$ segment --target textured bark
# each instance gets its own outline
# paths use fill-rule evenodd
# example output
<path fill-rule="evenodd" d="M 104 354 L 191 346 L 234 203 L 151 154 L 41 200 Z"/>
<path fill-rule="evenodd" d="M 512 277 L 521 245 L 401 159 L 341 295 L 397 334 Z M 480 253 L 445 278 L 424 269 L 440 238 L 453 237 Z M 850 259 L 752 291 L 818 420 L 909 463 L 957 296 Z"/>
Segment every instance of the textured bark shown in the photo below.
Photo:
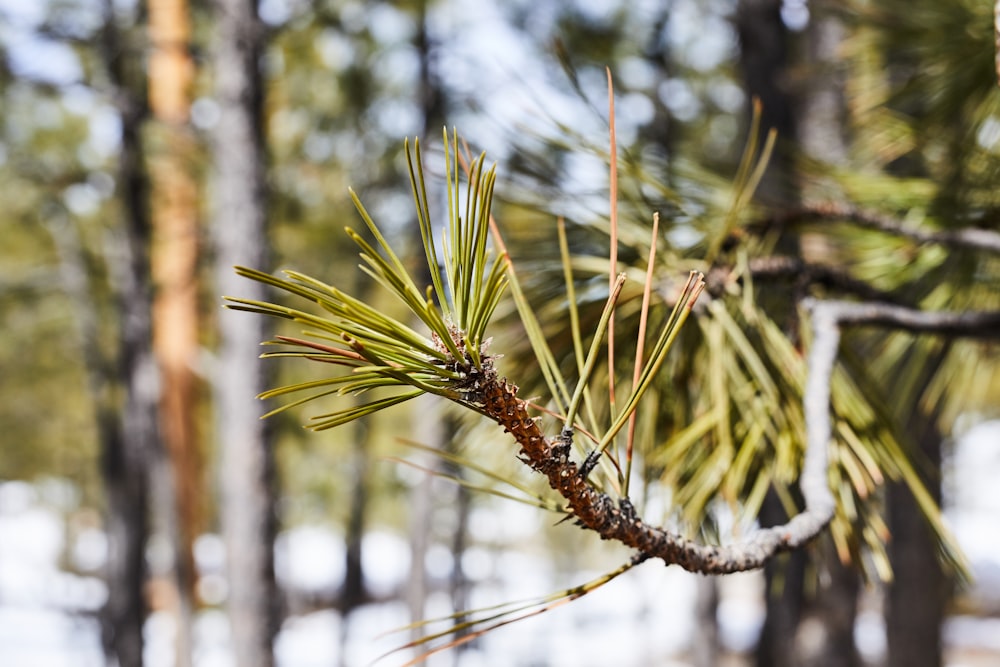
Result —
<path fill-rule="evenodd" d="M 169 459 L 159 482 L 163 502 L 156 503 L 159 527 L 167 533 L 174 548 L 172 611 L 176 620 L 176 666 L 191 665 L 195 572 L 192 543 L 201 529 L 203 500 L 202 461 L 195 425 L 198 384 L 193 370 L 199 353 L 199 311 L 197 282 L 198 256 L 198 189 L 192 172 L 197 147 L 189 123 L 190 91 L 195 67 L 190 52 L 189 8 L 186 0 L 150 0 L 148 7 L 151 53 L 148 61 L 149 101 L 155 125 L 150 153 L 151 211 L 153 230 L 152 269 L 155 286 L 153 344 L 161 376 L 161 428 Z"/>
<path fill-rule="evenodd" d="M 220 516 L 227 551 L 229 590 L 228 608 L 236 662 L 241 667 L 269 667 L 273 662 L 272 642 L 278 626 L 278 596 L 273 573 L 274 511 L 274 462 L 265 422 L 259 420 L 259 405 L 253 398 L 268 385 L 263 364 L 257 359 L 259 341 L 269 337 L 263 319 L 247 321 L 224 311 L 219 318 L 219 348 L 215 378 L 215 404 L 220 462 L 221 507 Z M 213 228 L 217 287 L 224 294 L 239 293 L 255 299 L 264 298 L 263 287 L 239 280 L 232 271 L 233 264 L 268 265 L 269 256 L 266 229 L 265 151 L 262 130 L 262 84 L 259 67 L 264 35 L 254 0 L 215 0 L 216 20 L 214 63 L 215 86 L 220 115 L 211 137 L 215 167 Z"/>

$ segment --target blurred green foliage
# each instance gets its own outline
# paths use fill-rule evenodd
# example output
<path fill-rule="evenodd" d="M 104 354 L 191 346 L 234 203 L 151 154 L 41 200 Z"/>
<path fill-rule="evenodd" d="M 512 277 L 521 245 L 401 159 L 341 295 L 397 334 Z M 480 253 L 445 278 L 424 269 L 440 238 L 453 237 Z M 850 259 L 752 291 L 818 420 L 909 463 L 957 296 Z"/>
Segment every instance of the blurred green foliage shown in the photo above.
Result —
<path fill-rule="evenodd" d="M 768 483 L 789 487 L 801 453 L 801 341 L 794 330 L 796 285 L 755 282 L 749 264 L 774 253 L 776 233 L 756 234 L 751 227 L 771 213 L 754 205 L 735 206 L 734 180 L 747 127 L 746 100 L 737 77 L 731 3 L 670 2 L 672 9 L 612 2 L 605 13 L 574 3 L 513 3 L 489 13 L 530 47 L 531 71 L 506 71 L 523 95 L 512 99 L 501 74 L 472 59 L 476 50 L 461 41 L 473 23 L 444 2 L 328 2 L 283 5 L 289 13 L 272 22 L 270 47 L 264 60 L 272 241 L 276 268 L 292 268 L 350 289 L 396 317 L 400 312 L 389 298 L 363 289 L 354 252 L 339 230 L 357 221 L 346 186 L 363 193 L 371 214 L 419 260 L 419 242 L 399 142 L 402 136 L 439 132 L 442 122 L 457 122 L 473 146 L 501 145 L 497 213 L 517 269 L 567 377 L 575 372 L 555 229 L 556 215 L 566 215 L 582 328 L 594 327 L 607 294 L 605 65 L 615 72 L 619 100 L 620 263 L 631 276 L 643 275 L 652 210 L 662 214 L 656 318 L 663 321 L 679 277 L 691 270 L 731 270 L 724 285 L 680 339 L 640 431 L 647 489 L 673 488 L 671 519 L 717 538 L 712 510 L 734 511 L 749 522 Z M 89 307 L 99 312 L 106 355 L 115 356 L 114 319 L 104 258 L 108 235 L 120 234 L 112 174 L 116 148 L 116 117 L 95 44 L 100 18 L 90 6 L 57 3 L 37 23 L 5 16 L 17 30 L 66 45 L 79 63 L 80 78 L 45 80 L 18 66 L 13 43 L 2 43 L 0 142 L 0 368 L 1 477 L 29 479 L 51 474 L 72 478 L 96 493 L 95 429 L 72 311 L 61 282 L 59 257 L 51 237 L 67 224 L 75 230 L 93 285 Z M 909 225 L 945 229 L 975 225 L 997 229 L 1000 102 L 993 74 L 990 6 L 974 0 L 857 2 L 843 3 L 834 14 L 847 28 L 843 44 L 849 161 L 834 165 L 802 156 L 796 164 L 800 177 L 835 199 L 878 210 Z M 839 459 L 833 481 L 843 502 L 837 538 L 847 552 L 849 526 L 861 526 L 865 543 L 876 550 L 884 537 L 876 505 L 878 475 L 911 475 L 898 452 L 908 446 L 899 432 L 913 406 L 939 414 L 946 428 L 963 412 L 989 413 L 1000 399 L 996 349 L 970 340 L 947 345 L 867 332 L 850 335 L 851 356 L 838 376 Z M 928 309 L 996 309 L 1000 268 L 996 257 L 908 241 L 842 220 L 821 220 L 788 227 L 798 241 L 822 235 L 824 262 L 900 301 Z M 365 433 L 349 428 L 306 440 L 295 417 L 279 416 L 279 453 L 287 499 L 282 511 L 288 521 L 329 516 L 346 520 L 346 480 L 353 474 L 343 448 Z M 398 491 L 408 480 L 396 466 L 380 466 L 374 490 L 380 520 L 399 523 Z M 515 330 L 500 330 L 496 346 L 509 345 L 501 367 L 531 392 L 539 387 L 516 361 L 531 358 Z M 404 418 L 365 425 L 375 455 L 391 454 L 395 435 L 412 435 Z M 199 77 L 193 121 L 201 139 L 212 131 L 211 73 Z M 129 30 L 130 66 L 142 65 L 141 15 L 125 7 L 116 17 Z M 617 312 L 620 331 L 636 328 L 640 290 L 629 284 Z M 206 257 L 203 292 L 208 347 L 217 305 Z M 211 47 L 212 29 L 203 6 L 196 6 L 197 54 Z M 282 363 L 279 383 L 316 379 L 311 371 Z M 475 446 L 475 454 L 509 464 L 510 451 Z M 924 390 L 922 369 L 939 350 L 943 356 Z M 156 151 L 156 127 L 148 127 L 150 149 Z M 74 11 L 88 18 L 70 31 Z M 205 178 L 209 165 L 198 163 L 191 169 Z M 759 296 L 784 308 L 760 308 Z M 202 431 L 210 438 L 206 406 Z"/>

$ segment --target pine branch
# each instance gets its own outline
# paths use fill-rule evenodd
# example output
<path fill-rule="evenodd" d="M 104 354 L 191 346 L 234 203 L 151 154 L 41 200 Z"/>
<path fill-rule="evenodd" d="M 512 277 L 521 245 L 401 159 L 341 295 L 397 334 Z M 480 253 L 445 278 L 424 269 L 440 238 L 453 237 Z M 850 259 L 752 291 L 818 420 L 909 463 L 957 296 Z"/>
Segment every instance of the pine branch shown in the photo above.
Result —
<path fill-rule="evenodd" d="M 677 564 L 689 571 L 707 574 L 724 574 L 760 568 L 777 553 L 799 548 L 817 536 L 833 517 L 834 500 L 826 484 L 826 443 L 807 452 L 801 485 L 807 509 L 785 524 L 758 531 L 739 543 L 721 546 L 699 544 L 672 532 L 646 523 L 638 514 L 628 499 L 615 500 L 589 484 L 581 467 L 570 460 L 573 432 L 568 429 L 556 437 L 548 437 L 541 432 L 537 422 L 528 415 L 526 402 L 517 397 L 517 387 L 496 375 L 491 369 L 479 397 L 483 405 L 483 413 L 510 433 L 521 447 L 520 456 L 524 463 L 547 478 L 549 485 L 563 497 L 579 525 L 594 531 L 606 540 L 614 540 L 637 550 L 642 558 L 659 558 L 667 564 Z M 825 430 L 829 433 L 828 416 Z"/>
<path fill-rule="evenodd" d="M 894 296 L 852 276 L 841 268 L 808 262 L 796 257 L 776 256 L 750 258 L 747 268 L 748 272 L 754 279 L 790 279 L 837 289 L 868 301 L 895 302 Z M 714 266 L 706 275 L 706 291 L 714 297 L 721 297 L 732 280 L 740 281 L 742 277 L 730 266 Z"/>
<path fill-rule="evenodd" d="M 840 329 L 844 325 L 866 325 L 886 327 L 913 333 L 925 333 L 949 336 L 987 339 L 1000 338 L 1000 311 L 966 312 L 932 311 L 922 311 L 892 304 L 865 302 L 825 301 L 807 299 L 803 304 L 812 311 L 814 317 L 828 318 L 830 326 Z"/>
<path fill-rule="evenodd" d="M 898 218 L 842 204 L 830 203 L 809 206 L 765 219 L 751 225 L 751 229 L 762 230 L 769 230 L 816 220 L 847 221 L 858 226 L 909 239 L 921 243 L 929 243 L 994 253 L 1000 253 L 1000 233 L 989 229 L 974 227 L 952 230 L 934 231 L 907 226 Z"/>

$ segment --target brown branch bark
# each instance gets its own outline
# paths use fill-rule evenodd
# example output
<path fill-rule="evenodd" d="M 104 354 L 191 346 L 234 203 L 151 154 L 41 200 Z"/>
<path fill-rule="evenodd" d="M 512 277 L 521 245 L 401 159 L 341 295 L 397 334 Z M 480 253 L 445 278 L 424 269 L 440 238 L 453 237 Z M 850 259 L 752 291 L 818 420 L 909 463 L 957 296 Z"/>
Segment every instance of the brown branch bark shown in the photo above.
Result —
<path fill-rule="evenodd" d="M 833 498 L 825 483 L 826 459 L 825 443 L 813 457 L 817 461 L 810 463 L 808 454 L 802 484 L 807 509 L 783 525 L 758 531 L 741 543 L 721 546 L 699 544 L 664 529 L 645 523 L 627 499 L 615 500 L 589 484 L 577 465 L 569 457 L 573 433 L 567 430 L 555 437 L 545 437 L 537 422 L 528 415 L 525 402 L 517 397 L 517 387 L 496 376 L 494 371 L 488 370 L 481 397 L 483 412 L 509 432 L 521 446 L 521 459 L 534 470 L 546 476 L 550 486 L 566 499 L 579 524 L 598 533 L 602 539 L 618 541 L 637 550 L 639 558 L 660 558 L 667 564 L 677 564 L 689 571 L 707 574 L 723 574 L 759 568 L 777 553 L 801 547 L 819 533 L 833 517 Z M 809 475 L 817 475 L 819 480 L 808 480 Z"/>

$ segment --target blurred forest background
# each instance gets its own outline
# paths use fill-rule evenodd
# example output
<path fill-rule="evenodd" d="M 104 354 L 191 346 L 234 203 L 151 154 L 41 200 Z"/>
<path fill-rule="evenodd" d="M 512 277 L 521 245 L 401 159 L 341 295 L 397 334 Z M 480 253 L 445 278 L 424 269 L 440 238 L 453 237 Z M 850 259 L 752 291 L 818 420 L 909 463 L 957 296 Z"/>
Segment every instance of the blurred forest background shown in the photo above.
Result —
<path fill-rule="evenodd" d="M 258 362 L 259 342 L 272 335 L 260 317 L 220 310 L 220 295 L 273 299 L 233 273 L 232 265 L 301 270 L 392 309 L 363 281 L 343 226 L 357 226 L 349 185 L 404 251 L 421 258 L 402 148 L 403 137 L 424 137 L 430 173 L 440 178 L 441 129 L 445 124 L 500 165 L 495 212 L 516 266 L 557 348 L 569 348 L 555 220 L 566 216 L 582 306 L 599 309 L 607 295 L 608 137 L 605 66 L 615 75 L 623 266 L 642 271 L 653 210 L 660 211 L 664 285 L 695 268 L 707 274 L 713 304 L 698 314 L 664 378 L 661 415 L 648 424 L 646 506 L 702 540 L 783 520 L 794 498 L 802 338 L 796 304 L 807 296 L 883 301 L 926 310 L 984 311 L 1000 309 L 1000 108 L 993 11 L 983 0 L 642 0 L 412 0 L 401 2 L 333 0 L 0 0 L 0 663 L 7 665 L 362 665 L 412 637 L 378 634 L 420 619 L 542 594 L 581 583 L 629 557 L 542 511 L 472 491 L 466 459 L 544 491 L 519 465 L 510 442 L 428 400 L 315 436 L 300 428 L 309 408 L 264 420 L 256 393 L 306 372 L 292 364 Z M 806 551 L 781 558 L 764 572 L 711 579 L 650 563 L 566 608 L 506 627 L 431 660 L 441 665 L 987 665 L 1000 660 L 1000 506 L 994 491 L 1000 446 L 1000 365 L 995 332 L 959 339 L 861 328 L 845 337 L 841 372 L 861 406 L 837 404 L 841 527 Z M 740 198 L 739 173 L 755 96 L 779 140 L 752 204 Z M 503 372 L 531 392 L 538 382 L 511 317 L 494 331 Z M 402 443 L 403 438 L 456 454 L 451 460 Z M 928 508 L 945 499 L 945 523 Z"/>

